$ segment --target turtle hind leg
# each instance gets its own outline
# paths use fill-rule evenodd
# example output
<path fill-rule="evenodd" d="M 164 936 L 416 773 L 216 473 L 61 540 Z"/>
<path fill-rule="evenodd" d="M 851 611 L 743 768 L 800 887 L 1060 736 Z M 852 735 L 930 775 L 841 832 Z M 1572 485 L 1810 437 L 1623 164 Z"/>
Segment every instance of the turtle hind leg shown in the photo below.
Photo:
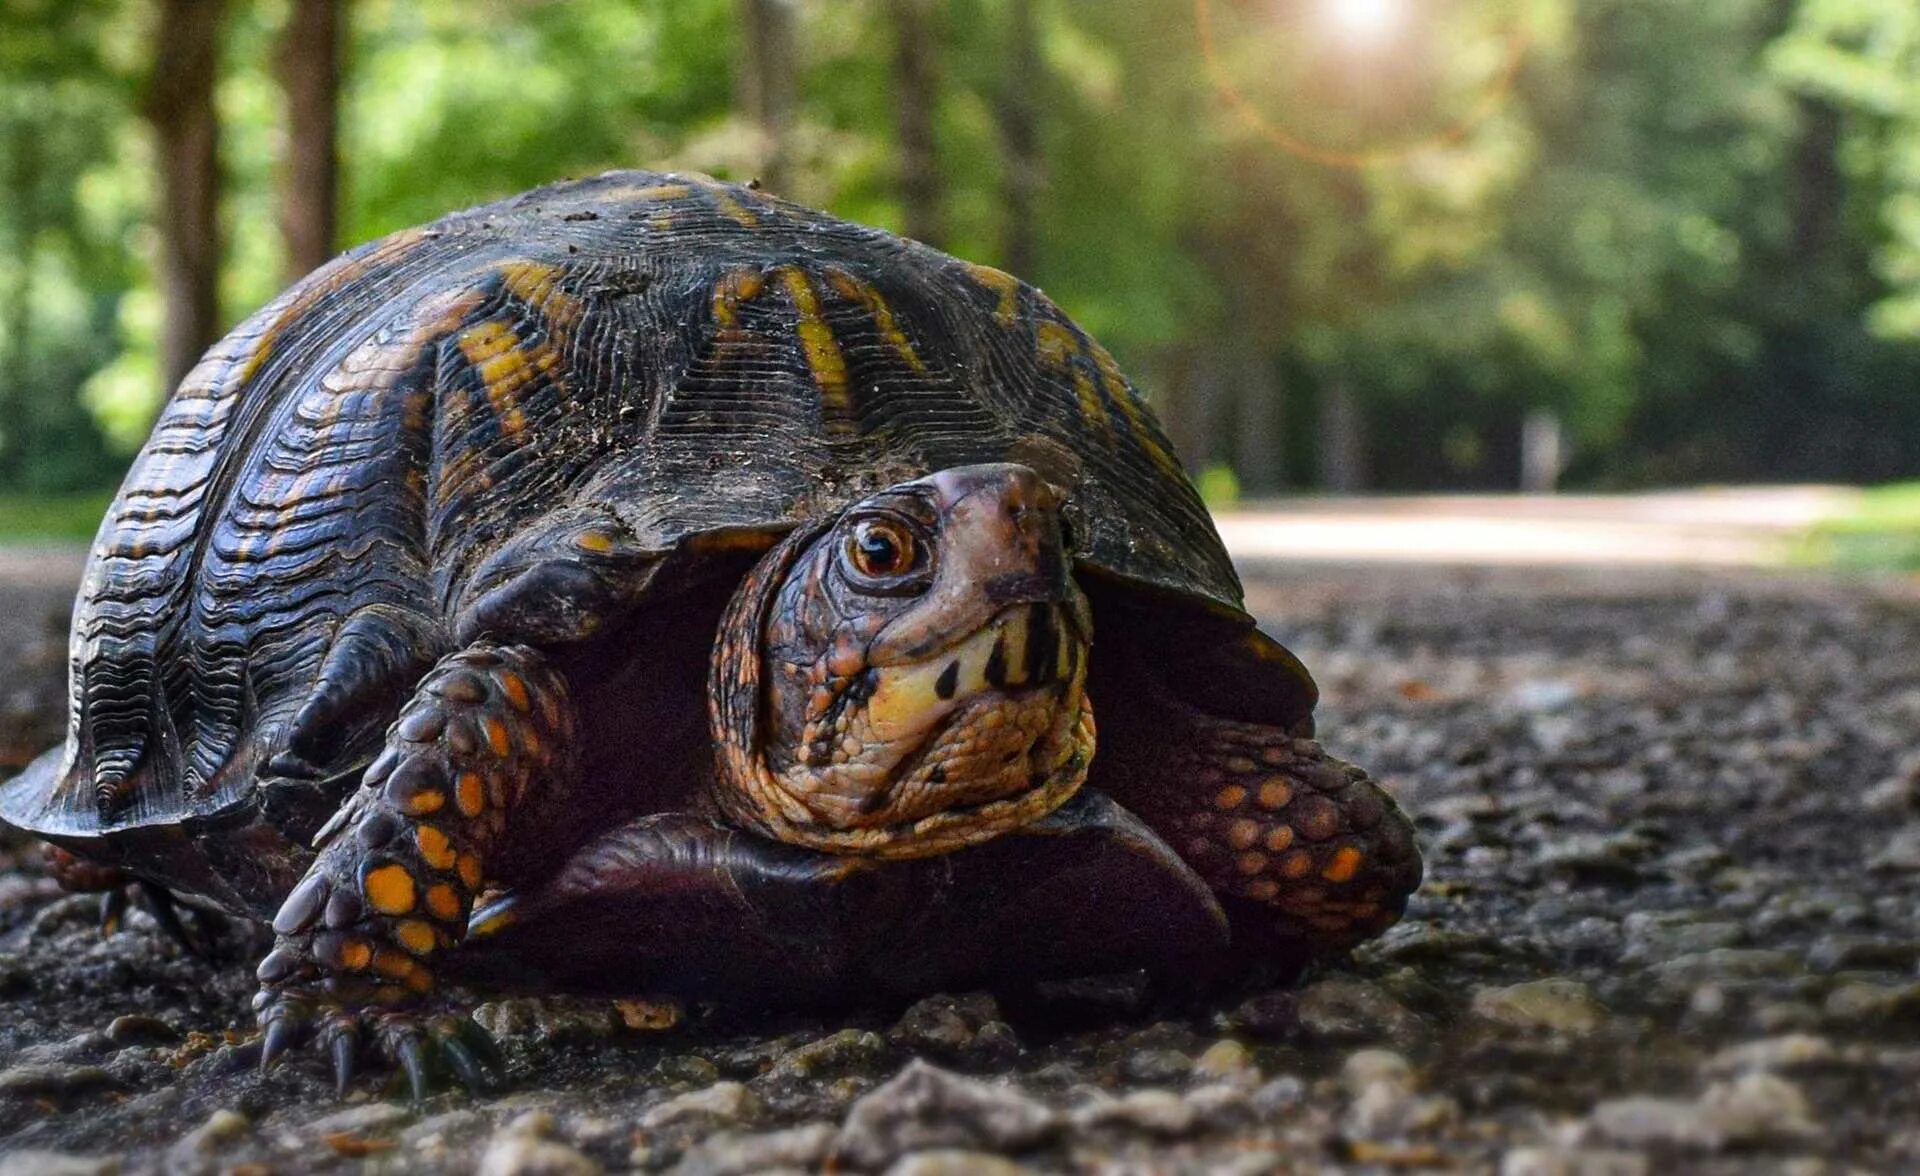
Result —
<path fill-rule="evenodd" d="M 577 774 L 573 712 L 564 683 L 541 655 L 530 648 L 479 644 L 444 657 L 424 678 L 387 733 L 385 751 L 367 768 L 362 785 L 316 838 L 319 855 L 275 916 L 276 945 L 259 966 L 255 1006 L 264 1035 L 263 1064 L 317 1030 L 321 1043 L 349 1079 L 360 1038 L 368 1038 L 421 1089 L 429 1053 L 460 1075 L 472 1071 L 472 1053 L 453 1035 L 417 1014 L 436 987 L 436 957 L 462 940 L 473 900 L 509 848 L 510 829 L 546 807 L 562 803 Z"/>
<path fill-rule="evenodd" d="M 189 954 L 202 959 L 211 958 L 225 922 L 212 912 L 196 909 L 193 914 L 194 928 L 189 928 L 172 893 L 162 885 L 133 876 L 114 866 L 95 862 L 51 844 L 42 845 L 42 855 L 46 870 L 63 889 L 76 893 L 100 893 L 100 931 L 108 936 L 117 932 L 129 907 L 137 904 L 151 916 L 165 935 Z"/>
<path fill-rule="evenodd" d="M 1218 894 L 1234 925 L 1235 954 L 1250 964 L 1296 964 L 1343 951 L 1397 922 L 1422 873 L 1411 824 L 1390 797 L 1359 768 L 1328 755 L 1319 743 L 1276 726 L 1217 717 L 1159 691 L 1152 691 L 1150 723 L 1135 715 L 1134 738 L 1109 751 L 1115 780 L 1102 781 L 1151 825 Z"/>

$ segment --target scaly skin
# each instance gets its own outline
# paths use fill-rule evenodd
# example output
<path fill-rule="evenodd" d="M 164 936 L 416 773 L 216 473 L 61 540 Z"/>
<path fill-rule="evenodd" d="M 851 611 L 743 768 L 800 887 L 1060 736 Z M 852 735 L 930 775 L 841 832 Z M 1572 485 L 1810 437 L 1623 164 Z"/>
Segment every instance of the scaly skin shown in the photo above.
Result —
<path fill-rule="evenodd" d="M 565 684 L 538 653 L 523 647 L 478 645 L 445 657 L 427 676 L 388 733 L 386 750 L 366 771 L 362 787 L 320 835 L 321 853 L 275 916 L 276 947 L 259 965 L 256 1007 L 265 1038 L 263 1065 L 317 1024 L 342 1088 L 351 1080 L 363 1017 L 371 1017 L 382 1052 L 405 1067 L 418 1092 L 424 1087 L 429 1035 L 445 1060 L 469 1085 L 482 1080 L 470 1042 L 463 1041 L 464 1018 L 423 1023 L 417 1014 L 435 990 L 434 958 L 463 940 L 472 905 L 512 822 L 533 806 L 561 803 L 576 774 L 574 719 Z"/>

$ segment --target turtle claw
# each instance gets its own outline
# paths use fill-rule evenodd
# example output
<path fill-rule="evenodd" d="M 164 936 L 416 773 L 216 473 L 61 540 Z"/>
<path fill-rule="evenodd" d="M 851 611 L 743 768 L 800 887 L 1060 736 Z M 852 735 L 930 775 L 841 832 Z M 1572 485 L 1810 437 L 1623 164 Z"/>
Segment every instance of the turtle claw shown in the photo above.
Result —
<path fill-rule="evenodd" d="M 328 1057 L 336 1094 L 344 1098 L 361 1072 L 362 1044 L 371 1041 L 385 1068 L 404 1074 L 411 1100 L 424 1101 L 432 1091 L 434 1077 L 444 1073 L 459 1087 L 473 1093 L 487 1093 L 498 1087 L 503 1067 L 497 1048 L 485 1031 L 463 1015 L 445 1014 L 426 1019 L 410 1011 L 378 1011 L 356 1012 L 336 1005 L 316 1009 L 305 996 L 275 993 L 259 1003 L 260 1067 L 263 1073 L 288 1052 L 309 1042 Z"/>

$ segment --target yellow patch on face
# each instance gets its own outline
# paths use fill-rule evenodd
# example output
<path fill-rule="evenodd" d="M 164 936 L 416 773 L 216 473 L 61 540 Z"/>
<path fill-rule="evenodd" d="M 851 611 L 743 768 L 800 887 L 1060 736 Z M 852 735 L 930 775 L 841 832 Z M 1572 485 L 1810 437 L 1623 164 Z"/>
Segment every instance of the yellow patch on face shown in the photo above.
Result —
<path fill-rule="evenodd" d="M 737 328 L 739 306 L 758 297 L 765 287 L 766 273 L 756 269 L 737 269 L 724 274 L 715 285 L 711 297 L 711 315 L 716 324 L 725 331 Z"/>
<path fill-rule="evenodd" d="M 849 379 L 844 357 L 823 315 L 818 296 L 807 276 L 795 267 L 782 267 L 780 278 L 794 305 L 798 317 L 796 328 L 809 369 L 821 396 L 823 421 L 828 432 L 852 432 L 855 426 L 851 419 L 851 404 L 848 392 Z"/>
<path fill-rule="evenodd" d="M 1336 883 L 1346 883 L 1356 875 L 1363 861 L 1363 854 L 1357 847 L 1345 846 L 1335 851 L 1327 865 L 1321 870 L 1321 878 Z"/>
<path fill-rule="evenodd" d="M 417 956 L 429 955 L 437 945 L 436 937 L 430 925 L 418 919 L 407 919 L 396 925 L 393 932 L 395 940 L 409 952 Z"/>
<path fill-rule="evenodd" d="M 416 888 L 414 880 L 404 867 L 395 862 L 368 871 L 362 879 L 363 890 L 368 903 L 378 912 L 390 915 L 406 914 L 413 910 L 416 902 Z"/>
<path fill-rule="evenodd" d="M 1012 326 L 1018 317 L 1019 280 L 1011 275 L 992 267 L 971 263 L 963 263 L 976 283 L 998 295 L 998 300 L 994 313 L 997 321 L 1004 326 Z"/>
<path fill-rule="evenodd" d="M 416 829 L 416 841 L 423 860 L 434 870 L 447 870 L 452 869 L 455 861 L 455 853 L 445 833 L 435 826 L 423 824 Z"/>
<path fill-rule="evenodd" d="M 470 818 L 477 816 L 485 810 L 486 806 L 484 783 L 481 777 L 474 772 L 461 773 L 456 785 L 455 794 L 456 806 L 462 814 Z"/>
<path fill-rule="evenodd" d="M 904 332 L 900 328 L 890 308 L 877 289 L 836 268 L 828 273 L 829 283 L 840 296 L 860 303 L 873 319 L 878 333 L 914 372 L 925 372 L 925 365 Z"/>

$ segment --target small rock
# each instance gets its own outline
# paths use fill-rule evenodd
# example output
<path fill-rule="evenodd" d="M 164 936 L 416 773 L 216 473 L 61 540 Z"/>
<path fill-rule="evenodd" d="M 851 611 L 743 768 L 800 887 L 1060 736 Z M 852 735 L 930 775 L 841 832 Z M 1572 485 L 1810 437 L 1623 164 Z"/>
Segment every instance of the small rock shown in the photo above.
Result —
<path fill-rule="evenodd" d="M 159 1018 L 141 1014 L 126 1014 L 114 1018 L 107 1027 L 106 1036 L 115 1044 L 123 1046 L 166 1044 L 178 1040 L 179 1033 Z"/>
<path fill-rule="evenodd" d="M 1878 1026 L 1890 1021 L 1905 1021 L 1920 1018 L 1920 984 L 1888 985 L 1863 982 L 1842 984 L 1826 995 L 1823 1011 L 1826 1018 L 1835 1023 Z"/>
<path fill-rule="evenodd" d="M 1530 1147 L 1511 1150 L 1502 1159 L 1499 1176 L 1645 1176 L 1651 1170 L 1648 1156 L 1637 1152 L 1595 1149 L 1568 1149 L 1544 1147 Z"/>
<path fill-rule="evenodd" d="M 1261 1074 L 1248 1049 L 1244 1044 L 1231 1038 L 1224 1038 L 1212 1044 L 1193 1061 L 1191 1069 L 1192 1077 L 1202 1082 L 1226 1082 L 1251 1086 L 1260 1083 Z"/>
<path fill-rule="evenodd" d="M 957 996 L 937 993 L 910 1006 L 886 1035 L 894 1046 L 919 1054 L 952 1059 L 975 1057 L 1005 1059 L 1019 1052 L 1018 1037 L 1002 1017 L 1000 1007 L 990 994 L 976 993 Z"/>
<path fill-rule="evenodd" d="M 1595 1108 L 1590 1121 L 1606 1138 L 1630 1146 L 1668 1145 L 1710 1150 L 1765 1141 L 1799 1138 L 1816 1133 L 1804 1094 L 1790 1081 L 1764 1072 L 1748 1072 L 1730 1082 L 1713 1084 L 1697 1101 L 1643 1097 L 1605 1101 Z"/>
<path fill-rule="evenodd" d="M 391 1102 L 378 1102 L 341 1110 L 324 1116 L 307 1123 L 302 1130 L 316 1136 L 339 1134 L 362 1136 L 375 1135 L 410 1122 L 414 1114 L 405 1105 Z"/>
<path fill-rule="evenodd" d="M 1192 1070 L 1195 1060 L 1180 1050 L 1162 1047 L 1155 1047 L 1132 1051 L 1122 1060 L 1121 1071 L 1125 1077 L 1134 1082 L 1152 1085 L 1167 1085 L 1184 1079 Z"/>
<path fill-rule="evenodd" d="M 1656 978 L 1672 986 L 1691 988 L 1703 983 L 1778 978 L 1790 976 L 1799 969 L 1798 956 L 1787 951 L 1755 948 L 1717 948 L 1706 951 L 1680 955 L 1653 965 L 1651 971 Z"/>
<path fill-rule="evenodd" d="M 248 1117 L 234 1110 L 222 1108 L 213 1112 L 205 1122 L 181 1138 L 172 1149 L 175 1153 L 189 1153 L 207 1154 L 217 1151 L 244 1136 L 252 1128 Z"/>
<path fill-rule="evenodd" d="M 1262 1116 L 1271 1118 L 1290 1112 L 1299 1107 L 1306 1097 L 1307 1092 L 1305 1083 L 1295 1075 L 1282 1075 L 1262 1085 L 1252 1093 L 1249 1100 L 1253 1108 Z"/>
<path fill-rule="evenodd" d="M 1228 1130 L 1242 1126 L 1256 1117 L 1253 1101 L 1244 1083 L 1214 1083 L 1198 1087 L 1186 1093 L 1183 1097 L 1197 1124 L 1211 1130 Z"/>
<path fill-rule="evenodd" d="M 1589 1119 L 1597 1131 L 1607 1139 L 1630 1146 L 1670 1145 L 1704 1147 L 1717 1146 L 1719 1142 L 1703 1122 L 1696 1103 L 1682 1100 L 1641 1096 L 1602 1101 L 1594 1109 Z"/>
<path fill-rule="evenodd" d="M 641 1118 L 640 1125 L 644 1130 L 655 1131 L 671 1126 L 691 1122 L 707 1125 L 731 1126 L 757 1119 L 763 1109 L 758 1097 L 740 1082 L 725 1081 L 707 1088 L 676 1096 L 649 1109 Z"/>
<path fill-rule="evenodd" d="M 1737 922 L 1703 920 L 1685 913 L 1632 911 L 1621 922 L 1627 945 L 1622 958 L 1630 963 L 1655 963 L 1681 956 L 1734 947 L 1746 941 L 1749 932 Z"/>
<path fill-rule="evenodd" d="M 967 1148 L 1013 1152 L 1038 1144 L 1058 1127 L 1058 1117 L 1051 1109 L 1012 1088 L 993 1085 L 946 1071 L 917 1059 L 890 1080 L 857 1100 L 847 1115 L 837 1155 L 856 1166 L 879 1169 L 906 1152 L 936 1148 Z"/>
<path fill-rule="evenodd" d="M 508 1129 L 497 1134 L 489 1143 L 478 1168 L 479 1176 L 598 1176 L 603 1170 L 600 1164 L 566 1144 L 540 1138 L 525 1132 Z"/>
<path fill-rule="evenodd" d="M 1526 982 L 1506 987 L 1481 989 L 1472 997 L 1472 1011 L 1477 1016 L 1498 1025 L 1527 1032 L 1546 1032 L 1578 1036 L 1589 1034 L 1601 1025 L 1606 1012 L 1585 984 L 1569 979 L 1555 977 Z"/>
<path fill-rule="evenodd" d="M 947 1149 L 920 1152 L 904 1157 L 887 1170 L 886 1176 L 1025 1176 L 1034 1170 L 1003 1157 L 983 1152 Z"/>
<path fill-rule="evenodd" d="M 1734 1045 L 1720 1050 L 1707 1064 L 1706 1069 L 1715 1073 L 1735 1073 L 1747 1071 L 1778 1071 L 1831 1065 L 1839 1059 L 1839 1051 L 1829 1039 L 1807 1034 L 1790 1034 L 1783 1036 Z"/>
<path fill-rule="evenodd" d="M 1863 794 L 1862 803 L 1866 810 L 1875 814 L 1896 816 L 1905 814 L 1920 806 L 1920 783 L 1913 774 L 1903 774 L 1884 779 L 1870 788 Z"/>
<path fill-rule="evenodd" d="M 98 1066 L 51 1063 L 30 1063 L 14 1066 L 0 1072 L 0 1093 L 28 1095 L 67 1095 L 114 1084 L 114 1079 L 108 1071 Z"/>
<path fill-rule="evenodd" d="M 1291 1034 L 1299 1025 L 1297 996 L 1293 991 L 1275 990 L 1248 997 L 1230 1013 L 1218 1019 L 1221 1028 L 1241 1030 L 1257 1037 L 1278 1038 Z"/>
<path fill-rule="evenodd" d="M 1412 1065 L 1402 1056 L 1389 1050 L 1367 1049 L 1358 1051 L 1348 1057 L 1343 1065 L 1340 1081 L 1350 1094 L 1357 1096 L 1372 1086 L 1383 1084 L 1410 1091 L 1414 1085 Z"/>
<path fill-rule="evenodd" d="M 837 1133 L 831 1124 L 813 1123 L 779 1131 L 757 1134 L 724 1132 L 710 1138 L 688 1151 L 670 1171 L 676 1176 L 748 1176 L 780 1169 L 814 1170 L 823 1165 L 832 1151 Z"/>
<path fill-rule="evenodd" d="M 485 1134 L 487 1120 L 477 1111 L 467 1108 L 463 1108 L 434 1115 L 410 1126 L 400 1133 L 399 1142 L 404 1146 L 430 1153 L 443 1150 L 451 1146 L 475 1141 Z"/>
<path fill-rule="evenodd" d="M 1423 1027 L 1420 1019 L 1378 985 L 1344 977 L 1331 977 L 1314 983 L 1298 993 L 1296 1006 L 1299 1030 L 1307 1036 L 1324 1042 L 1399 1041 L 1421 1035 Z"/>
<path fill-rule="evenodd" d="M 1850 936 L 1828 935 L 1816 942 L 1807 954 L 1808 966 L 1817 971 L 1829 973 L 1863 969 L 1908 970 L 1920 961 L 1920 942 L 1879 936 L 1854 935 Z"/>
<path fill-rule="evenodd" d="M 1169 1137 L 1184 1135 L 1193 1129 L 1196 1117 L 1194 1109 L 1170 1091 L 1149 1089 L 1130 1092 L 1118 1098 L 1101 1093 L 1072 1112 L 1071 1121 L 1077 1129 L 1088 1130 L 1106 1126 L 1129 1127 L 1152 1134 Z"/>
<path fill-rule="evenodd" d="M 485 1002 L 473 1010 L 472 1019 L 497 1041 L 503 1043 L 554 1044 L 603 1040 L 626 1030 L 617 1008 L 611 1002 L 559 997 L 528 997 Z"/>
<path fill-rule="evenodd" d="M 1911 823 L 1894 833 L 1883 848 L 1869 860 L 1869 868 L 1893 872 L 1920 872 L 1920 822 Z"/>
<path fill-rule="evenodd" d="M 767 1076 L 774 1079 L 813 1079 L 869 1070 L 880 1062 L 887 1052 L 887 1042 L 875 1032 L 864 1030 L 846 1029 L 787 1051 L 777 1059 Z"/>
<path fill-rule="evenodd" d="M 113 1176 L 120 1171 L 120 1160 L 110 1157 L 92 1157 L 42 1150 L 22 1150 L 0 1155 L 0 1176 Z"/>

